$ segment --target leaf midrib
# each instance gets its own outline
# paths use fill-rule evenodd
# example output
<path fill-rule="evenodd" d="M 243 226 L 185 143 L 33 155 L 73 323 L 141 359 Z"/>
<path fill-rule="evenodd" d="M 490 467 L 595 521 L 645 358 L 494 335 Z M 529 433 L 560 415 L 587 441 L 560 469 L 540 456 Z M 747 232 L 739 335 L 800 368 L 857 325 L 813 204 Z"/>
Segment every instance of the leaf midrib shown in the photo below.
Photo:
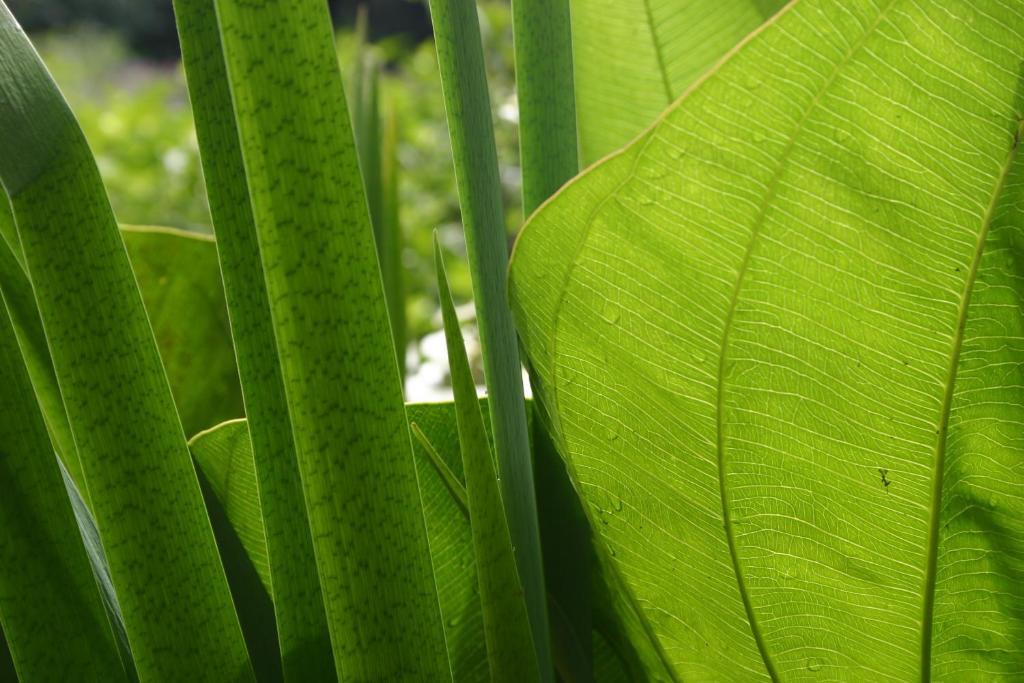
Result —
<path fill-rule="evenodd" d="M 773 681 L 780 680 L 757 622 L 737 552 L 735 534 L 727 498 L 727 486 L 725 474 L 724 416 L 725 376 L 730 338 L 738 303 L 752 255 L 758 242 L 770 206 L 777 193 L 780 180 L 786 169 L 797 139 L 814 111 L 818 108 L 825 94 L 829 91 L 843 69 L 865 45 L 898 0 L 891 0 L 879 11 L 874 21 L 834 67 L 827 80 L 817 92 L 793 130 L 780 157 L 777 169 L 768 183 L 767 189 L 752 227 L 749 241 L 737 274 L 736 284 L 726 313 L 716 378 L 716 447 L 720 497 L 723 521 L 735 577 L 751 631 L 767 673 Z"/>
<path fill-rule="evenodd" d="M 955 391 L 962 348 L 970 306 L 971 297 L 992 222 L 1007 180 L 1016 159 L 1021 137 L 1024 132 L 1024 120 L 1019 120 L 1011 146 L 1002 167 L 983 218 L 958 310 L 957 328 L 954 335 L 942 405 L 939 428 L 936 441 L 932 482 L 933 486 L 929 520 L 928 557 L 925 576 L 921 652 L 921 676 L 923 683 L 931 681 L 931 649 L 939 538 L 946 452 L 948 447 L 948 435 L 949 421 Z"/>
<path fill-rule="evenodd" d="M 667 71 L 662 49 L 656 30 L 656 25 L 650 4 L 650 0 L 643 0 L 643 4 L 647 26 L 651 35 L 652 43 L 666 97 L 666 104 L 671 104 L 674 98 L 669 77 Z"/>

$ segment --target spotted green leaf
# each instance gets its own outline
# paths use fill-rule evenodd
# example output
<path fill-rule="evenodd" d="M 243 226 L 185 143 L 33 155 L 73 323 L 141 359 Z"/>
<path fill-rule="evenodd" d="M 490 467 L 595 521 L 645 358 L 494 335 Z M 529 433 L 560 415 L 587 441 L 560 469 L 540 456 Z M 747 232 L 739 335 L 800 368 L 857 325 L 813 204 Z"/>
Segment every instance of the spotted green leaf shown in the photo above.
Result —
<path fill-rule="evenodd" d="M 0 179 L 10 199 L 28 277 L 33 290 L 95 519 L 121 609 L 138 674 L 142 679 L 207 680 L 247 680 L 253 674 L 173 399 L 129 260 L 94 161 L 81 130 L 31 44 L 4 5 L 0 6 L 0 142 L 6 151 L 0 158 Z"/>

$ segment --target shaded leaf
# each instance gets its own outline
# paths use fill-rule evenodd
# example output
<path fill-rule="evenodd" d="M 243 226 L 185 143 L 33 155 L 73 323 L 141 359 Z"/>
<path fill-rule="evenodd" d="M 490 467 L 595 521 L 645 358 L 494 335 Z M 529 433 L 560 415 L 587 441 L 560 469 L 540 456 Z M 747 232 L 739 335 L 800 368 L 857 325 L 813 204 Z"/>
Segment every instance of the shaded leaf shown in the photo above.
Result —
<path fill-rule="evenodd" d="M 122 226 L 122 234 L 165 367 L 185 433 L 190 435 L 229 419 L 244 415 L 230 329 L 217 260 L 216 244 L 208 236 L 166 228 Z"/>
<path fill-rule="evenodd" d="M 41 413 L 32 396 L 32 389 L 9 316 L 0 301 L 0 487 L 4 492 L 0 499 L 0 567 L 0 619 L 13 664 L 22 679 L 80 678 L 115 681 L 127 679 L 79 531 Z"/>
<path fill-rule="evenodd" d="M 491 679 L 495 681 L 527 681 L 553 678 L 553 670 L 542 673 L 534 647 L 526 601 L 516 565 L 512 542 L 499 486 L 497 470 L 480 411 L 476 390 L 445 271 L 440 248 L 435 234 L 435 258 L 440 301 L 444 324 L 466 488 L 466 497 L 471 526 Z"/>

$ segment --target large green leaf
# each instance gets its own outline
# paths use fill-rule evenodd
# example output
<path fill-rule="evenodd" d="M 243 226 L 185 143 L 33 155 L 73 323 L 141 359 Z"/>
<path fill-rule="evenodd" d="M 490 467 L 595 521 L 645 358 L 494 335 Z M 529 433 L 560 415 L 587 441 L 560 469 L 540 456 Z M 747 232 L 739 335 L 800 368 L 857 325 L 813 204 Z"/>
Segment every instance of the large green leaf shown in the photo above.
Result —
<path fill-rule="evenodd" d="M 785 0 L 571 0 L 572 39 L 578 126 L 582 163 L 589 164 L 631 140 L 653 121 L 657 115 L 745 36 L 785 4 Z"/>
<path fill-rule="evenodd" d="M 168 383 L 126 252 L 94 162 L 80 128 L 32 46 L 5 6 L 0 5 L 0 140 L 0 179 L 9 195 L 26 264 L 85 481 L 140 678 L 167 680 L 244 680 L 251 677 L 251 667 Z"/>
<path fill-rule="evenodd" d="M 126 676 L 82 540 L 45 424 L 33 392 L 10 317 L 0 300 L 0 491 L 0 529 L 0 620 L 18 675 L 26 681 L 73 677 L 98 680 L 126 680 Z"/>
<path fill-rule="evenodd" d="M 278 355 L 338 678 L 367 679 L 405 678 L 439 680 L 450 676 L 415 467 L 370 221 L 335 50 L 329 12 L 320 0 L 271 3 L 216 0 L 217 17 L 265 284 L 274 345 Z"/>
<path fill-rule="evenodd" d="M 125 226 L 122 234 L 154 333 L 186 435 L 191 435 L 224 421 L 244 415 L 228 317 L 217 259 L 216 243 L 208 236 L 166 228 Z"/>
<path fill-rule="evenodd" d="M 783 11 L 633 144 L 563 190 L 525 229 L 512 265 L 512 302 L 556 436 L 627 594 L 676 677 L 719 680 L 827 678 L 985 680 L 1024 671 L 1024 313 L 1024 163 L 1019 159 L 1024 13 L 1019 2 L 947 0 L 801 1 Z"/>

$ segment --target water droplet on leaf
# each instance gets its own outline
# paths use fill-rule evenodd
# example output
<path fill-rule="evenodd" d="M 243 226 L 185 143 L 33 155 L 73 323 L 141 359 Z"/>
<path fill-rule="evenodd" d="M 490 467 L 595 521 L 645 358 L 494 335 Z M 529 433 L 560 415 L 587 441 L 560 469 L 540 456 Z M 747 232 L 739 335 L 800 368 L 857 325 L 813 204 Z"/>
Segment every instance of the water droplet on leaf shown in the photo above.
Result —
<path fill-rule="evenodd" d="M 620 315 L 619 307 L 614 303 L 610 301 L 606 301 L 603 307 L 601 315 L 606 322 L 610 324 L 615 324 L 619 321 Z"/>

